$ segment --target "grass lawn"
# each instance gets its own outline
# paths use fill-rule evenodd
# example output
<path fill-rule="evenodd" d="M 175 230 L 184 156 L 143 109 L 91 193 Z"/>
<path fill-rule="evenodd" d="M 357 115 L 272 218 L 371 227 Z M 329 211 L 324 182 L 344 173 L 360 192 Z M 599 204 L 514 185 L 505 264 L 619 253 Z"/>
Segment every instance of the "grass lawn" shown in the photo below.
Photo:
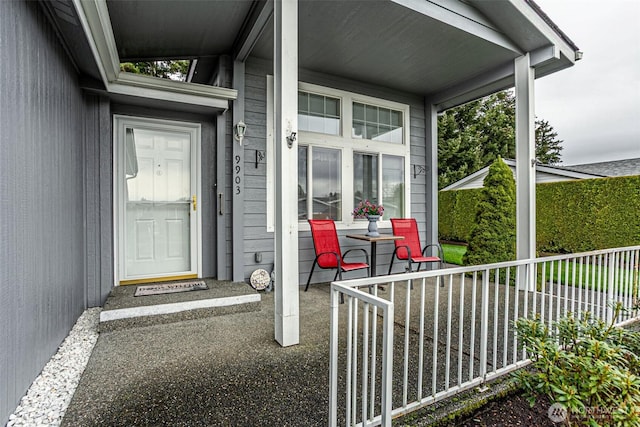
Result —
<path fill-rule="evenodd" d="M 608 281 L 609 269 L 607 265 L 592 265 L 584 262 L 581 266 L 577 263 L 571 262 L 567 264 L 565 261 L 561 262 L 555 262 L 545 262 L 544 274 L 548 287 L 551 280 L 556 287 L 559 281 L 564 285 L 567 283 L 574 286 L 605 291 L 607 290 L 606 282 Z M 625 290 L 627 290 L 629 278 L 626 274 L 625 270 L 616 268 L 614 274 L 614 280 Z M 538 267 L 538 289 L 541 290 L 541 283 L 543 266 L 541 263 Z M 637 290 L 632 288 L 630 291 L 635 294 Z"/>
<path fill-rule="evenodd" d="M 463 266 L 463 257 L 467 250 L 467 246 L 461 245 L 450 244 L 444 243 L 446 244 L 441 244 L 444 254 L 444 258 L 446 263 L 454 264 Z"/>
<path fill-rule="evenodd" d="M 567 265 L 565 261 L 560 263 L 556 262 L 546 262 L 544 274 L 547 283 L 546 288 L 552 280 L 556 289 L 559 279 L 563 286 L 567 283 L 584 288 L 606 291 L 607 287 L 605 284 L 608 276 L 609 269 L 607 265 L 592 265 L 586 262 L 581 267 L 578 263 L 569 262 L 569 270 L 567 273 Z M 444 258 L 446 263 L 463 266 L 463 257 L 467 250 L 467 246 L 447 243 L 441 244 L 444 254 Z M 639 291 L 636 286 L 632 289 L 626 289 L 628 278 L 623 270 L 616 269 L 616 279 L 623 287 L 624 291 L 631 292 L 632 296 L 637 296 Z M 543 266 L 539 263 L 537 278 L 537 287 L 540 291 L 542 287 Z"/>

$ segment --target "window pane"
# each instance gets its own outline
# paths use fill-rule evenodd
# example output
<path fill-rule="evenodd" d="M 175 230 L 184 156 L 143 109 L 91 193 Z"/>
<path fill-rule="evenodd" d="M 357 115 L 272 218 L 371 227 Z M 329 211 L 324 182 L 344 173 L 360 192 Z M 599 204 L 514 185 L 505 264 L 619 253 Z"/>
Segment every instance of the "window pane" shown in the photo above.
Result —
<path fill-rule="evenodd" d="M 307 147 L 303 146 L 299 146 L 298 149 L 298 220 L 305 220 L 308 218 L 307 213 L 307 178 L 308 174 L 307 165 Z"/>
<path fill-rule="evenodd" d="M 403 137 L 402 112 L 353 102 L 352 138 L 363 138 L 378 141 L 403 144 Z"/>
<path fill-rule="evenodd" d="M 298 92 L 298 130 L 335 135 L 340 135 L 340 99 L 336 98 L 332 98 L 321 95 Z"/>
<path fill-rule="evenodd" d="M 374 140 L 378 133 L 378 126 L 375 124 L 367 124 L 366 127 L 366 131 L 365 138 Z"/>
<path fill-rule="evenodd" d="M 380 109 L 379 114 L 379 123 L 382 125 L 390 125 L 391 123 L 391 110 L 385 109 Z"/>
<path fill-rule="evenodd" d="M 376 107 L 367 105 L 365 111 L 365 120 L 370 123 L 377 123 L 378 121 L 378 108 Z"/>
<path fill-rule="evenodd" d="M 308 112 L 308 94 L 303 92 L 299 92 L 298 95 L 298 101 L 299 105 L 298 108 L 299 112 Z"/>
<path fill-rule="evenodd" d="M 355 103 L 354 101 L 353 106 L 353 117 L 354 121 L 363 121 L 365 120 L 364 113 L 364 105 L 360 103 Z"/>
<path fill-rule="evenodd" d="M 339 117 L 339 100 L 337 99 L 329 98 L 325 98 L 325 112 L 327 116 Z"/>
<path fill-rule="evenodd" d="M 319 95 L 311 94 L 309 96 L 309 111 L 310 115 L 315 115 L 324 116 L 325 111 L 324 110 L 324 97 Z"/>
<path fill-rule="evenodd" d="M 360 139 L 364 138 L 364 131 L 365 133 L 364 127 L 364 123 L 359 123 L 355 121 L 354 120 L 353 126 L 352 137 Z"/>
<path fill-rule="evenodd" d="M 378 203 L 378 156 L 369 154 L 359 153 L 354 153 L 354 207 L 358 205 L 361 201 L 368 200 L 376 204 Z"/>
<path fill-rule="evenodd" d="M 313 219 L 325 219 L 342 220 L 341 205 L 341 154 L 340 150 L 314 147 L 312 153 L 312 169 L 313 183 L 312 187 L 313 207 Z"/>
<path fill-rule="evenodd" d="M 398 111 L 393 111 L 392 109 L 391 114 L 391 125 L 397 127 L 401 127 L 402 125 L 402 113 Z"/>
<path fill-rule="evenodd" d="M 385 209 L 384 214 L 384 218 L 399 218 L 404 217 L 404 158 L 397 156 L 383 155 L 382 161 L 383 187 L 383 205 Z"/>

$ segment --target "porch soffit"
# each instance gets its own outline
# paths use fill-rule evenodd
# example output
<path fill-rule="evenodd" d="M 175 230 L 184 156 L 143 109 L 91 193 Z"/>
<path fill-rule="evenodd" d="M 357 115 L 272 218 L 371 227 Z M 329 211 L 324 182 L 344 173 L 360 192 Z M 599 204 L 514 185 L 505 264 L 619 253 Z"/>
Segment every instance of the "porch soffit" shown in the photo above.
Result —
<path fill-rule="evenodd" d="M 422 0 L 386 0 L 382 1 L 299 1 L 299 64 L 300 68 L 436 98 L 455 95 L 457 102 L 465 98 L 460 91 L 471 92 L 480 96 L 488 90 L 495 91 L 510 85 L 514 59 L 526 51 L 553 52 L 540 61 L 546 74 L 573 64 L 571 45 L 563 44 L 559 53 L 552 42 L 563 43 L 560 37 L 550 40 L 553 30 L 532 22 L 526 15 L 529 7 L 524 0 L 501 1 L 499 6 L 479 7 L 476 0 L 430 0 L 425 10 Z M 94 0 L 108 7 L 109 27 L 120 60 L 145 60 L 169 58 L 216 58 L 222 55 L 233 56 L 238 40 L 255 5 L 252 1 L 234 1 Z M 273 59 L 273 26 L 271 18 L 255 43 L 251 55 L 266 59 Z M 486 89 L 471 86 L 482 83 Z"/>
<path fill-rule="evenodd" d="M 122 62 L 128 61 L 172 58 L 176 59 L 180 58 L 191 59 L 200 56 L 220 55 L 229 52 L 252 6 L 252 1 L 201 1 L 197 0 L 183 1 L 155 0 L 106 0 L 119 56 Z"/>
<path fill-rule="evenodd" d="M 460 29 L 426 15 L 414 12 L 401 5 L 388 1 L 372 4 L 372 2 L 301 2 L 299 10 L 299 64 L 301 68 L 338 76 L 413 93 L 426 94 L 437 92 L 469 77 L 494 68 L 497 64 L 508 63 L 521 54 L 479 37 L 475 37 Z M 267 59 L 272 58 L 273 44 L 273 25 L 268 24 L 263 35 L 254 48 L 252 55 Z"/>

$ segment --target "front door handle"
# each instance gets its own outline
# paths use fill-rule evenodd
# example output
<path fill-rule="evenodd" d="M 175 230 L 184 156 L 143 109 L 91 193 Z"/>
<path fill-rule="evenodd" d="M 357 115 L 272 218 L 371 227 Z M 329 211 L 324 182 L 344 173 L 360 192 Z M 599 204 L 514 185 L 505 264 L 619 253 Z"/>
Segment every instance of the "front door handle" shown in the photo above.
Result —
<path fill-rule="evenodd" d="M 195 195 L 192 196 L 192 201 L 193 211 L 196 211 L 197 209 L 197 196 Z"/>

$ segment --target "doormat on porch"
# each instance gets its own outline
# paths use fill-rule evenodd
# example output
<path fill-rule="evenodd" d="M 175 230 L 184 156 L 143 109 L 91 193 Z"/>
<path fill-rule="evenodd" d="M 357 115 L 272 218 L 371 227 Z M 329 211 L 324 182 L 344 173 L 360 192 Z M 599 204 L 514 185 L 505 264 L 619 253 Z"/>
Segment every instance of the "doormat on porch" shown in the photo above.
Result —
<path fill-rule="evenodd" d="M 209 289 L 204 281 L 191 281 L 189 282 L 175 282 L 158 284 L 137 286 L 134 296 L 136 297 L 141 296 L 155 295 L 162 294 L 184 292 Z"/>

